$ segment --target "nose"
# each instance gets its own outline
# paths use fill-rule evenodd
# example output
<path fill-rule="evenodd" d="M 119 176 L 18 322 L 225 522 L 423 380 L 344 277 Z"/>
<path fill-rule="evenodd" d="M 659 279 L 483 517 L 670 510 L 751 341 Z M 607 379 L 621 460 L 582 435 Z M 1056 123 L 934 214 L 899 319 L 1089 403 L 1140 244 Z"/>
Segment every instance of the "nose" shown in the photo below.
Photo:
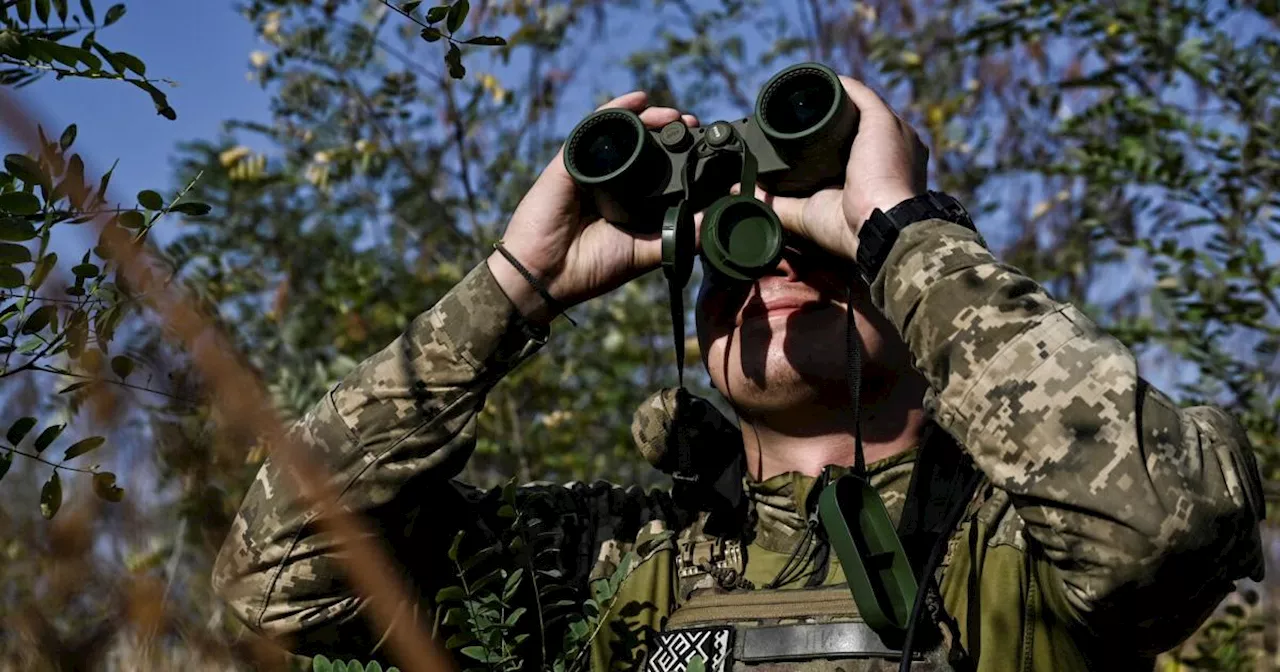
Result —
<path fill-rule="evenodd" d="M 765 275 L 767 277 L 780 277 L 784 278 L 789 282 L 798 282 L 801 277 L 801 273 L 804 263 L 800 256 L 799 252 L 791 248 L 785 248 L 776 266 L 768 271 Z"/>

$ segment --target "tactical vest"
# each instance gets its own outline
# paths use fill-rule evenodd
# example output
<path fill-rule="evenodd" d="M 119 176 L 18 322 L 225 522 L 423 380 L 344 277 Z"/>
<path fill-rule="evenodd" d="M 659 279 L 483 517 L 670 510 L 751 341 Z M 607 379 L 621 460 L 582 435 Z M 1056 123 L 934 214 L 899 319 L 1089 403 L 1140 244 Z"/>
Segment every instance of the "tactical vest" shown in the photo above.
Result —
<path fill-rule="evenodd" d="M 744 579 L 747 559 L 743 539 L 707 531 L 708 514 L 704 513 L 677 537 L 675 608 L 661 630 L 650 639 L 642 669 L 646 672 L 683 672 L 701 669 L 711 672 L 875 672 L 899 670 L 902 649 L 887 643 L 859 617 L 858 608 L 846 583 L 802 588 L 757 589 Z M 947 490 L 931 477 L 940 478 L 935 460 L 924 460 L 913 473 L 910 497 L 918 498 L 902 517 L 916 516 L 924 521 L 916 525 L 899 525 L 907 551 L 923 566 L 922 557 L 941 533 L 952 539 L 956 529 L 942 530 L 938 512 L 958 504 L 968 513 L 982 504 L 973 487 L 954 486 Z M 972 669 L 973 663 L 960 645 L 959 626 L 946 612 L 937 588 L 941 581 L 941 569 L 920 587 L 925 593 L 926 616 L 918 627 L 929 632 L 917 635 L 911 669 L 924 672 Z M 940 534 L 912 534 L 932 530 Z"/>
<path fill-rule="evenodd" d="M 698 657 L 707 672 L 887 672 L 899 669 L 901 651 L 887 644 L 860 618 L 849 588 L 843 584 L 811 588 L 755 589 L 742 583 L 744 556 L 739 540 L 718 538 L 704 533 L 699 523 L 680 534 L 676 564 L 678 584 L 677 606 L 661 631 L 651 639 L 642 668 L 645 672 L 686 672 Z M 928 649 L 916 648 L 911 669 L 930 672 L 956 669 L 947 661 L 957 634 L 954 623 L 946 622 L 941 639 L 936 637 Z"/>
<path fill-rule="evenodd" d="M 751 535 L 755 519 L 735 481 L 746 477 L 741 444 L 734 445 L 725 419 L 704 400 L 683 396 L 683 390 L 668 390 L 651 398 L 649 404 L 663 413 L 637 416 L 632 428 L 637 444 L 651 464 L 674 477 L 676 497 L 703 512 L 677 536 L 675 607 L 659 632 L 651 634 L 641 668 L 646 672 L 875 672 L 899 670 L 902 650 L 886 644 L 860 617 L 849 587 L 843 583 L 822 587 L 757 589 L 745 580 L 746 552 L 743 540 Z M 923 438 L 921 456 L 914 467 L 898 532 L 918 578 L 925 571 L 925 558 L 943 538 L 954 540 L 956 514 L 966 515 L 980 505 L 980 475 L 950 435 L 931 425 Z M 965 672 L 975 667 L 960 644 L 959 627 L 946 611 L 939 593 L 940 569 L 921 582 L 926 615 L 919 623 L 933 626 L 913 648 L 911 669 L 925 672 L 948 670 Z M 680 431 L 670 432 L 670 419 L 678 413 L 692 419 L 676 424 Z"/>

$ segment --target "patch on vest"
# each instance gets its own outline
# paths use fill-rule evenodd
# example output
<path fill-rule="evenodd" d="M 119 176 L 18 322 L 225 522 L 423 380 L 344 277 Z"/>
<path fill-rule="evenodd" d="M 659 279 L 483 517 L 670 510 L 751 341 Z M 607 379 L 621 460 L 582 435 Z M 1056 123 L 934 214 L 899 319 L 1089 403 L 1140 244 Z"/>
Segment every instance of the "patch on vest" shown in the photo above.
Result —
<path fill-rule="evenodd" d="M 727 672 L 731 669 L 733 645 L 733 627 L 722 626 L 668 631 L 656 633 L 651 645 L 645 666 L 645 672 L 686 672 L 695 656 L 703 659 L 705 672 Z"/>

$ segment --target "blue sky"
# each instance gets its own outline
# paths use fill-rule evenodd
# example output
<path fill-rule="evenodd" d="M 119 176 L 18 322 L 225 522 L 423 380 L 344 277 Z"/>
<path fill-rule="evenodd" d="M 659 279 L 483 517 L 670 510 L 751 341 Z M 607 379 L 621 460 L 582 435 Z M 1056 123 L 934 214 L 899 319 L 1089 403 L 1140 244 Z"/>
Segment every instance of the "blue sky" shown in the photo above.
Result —
<path fill-rule="evenodd" d="M 250 23 L 236 12 L 230 0 L 132 0 L 123 19 L 100 33 L 99 39 L 109 48 L 134 54 L 146 62 L 148 75 L 175 80 L 177 87 L 162 85 L 179 117 L 174 122 L 157 115 L 149 97 L 140 90 L 121 82 L 68 79 L 60 82 L 48 77 L 17 92 L 21 100 L 53 128 L 45 131 L 55 136 L 70 122 L 79 125 L 76 147 L 89 161 L 87 174 L 100 174 L 118 158 L 121 162 L 112 178 L 113 196 L 124 202 L 143 189 L 156 189 L 164 193 L 170 189 L 170 157 L 177 142 L 216 137 L 224 120 L 236 117 L 268 121 L 268 95 L 255 83 L 247 80 L 248 56 L 259 45 Z M 100 16 L 110 4 L 104 0 L 94 3 Z M 14 151 L 12 144 L 5 139 L 4 152 Z"/>

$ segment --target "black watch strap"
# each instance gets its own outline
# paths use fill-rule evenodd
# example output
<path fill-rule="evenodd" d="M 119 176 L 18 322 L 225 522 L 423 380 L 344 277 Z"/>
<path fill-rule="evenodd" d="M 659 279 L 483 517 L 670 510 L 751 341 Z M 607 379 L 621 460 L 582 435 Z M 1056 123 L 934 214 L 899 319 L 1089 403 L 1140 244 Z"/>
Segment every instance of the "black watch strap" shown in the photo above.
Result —
<path fill-rule="evenodd" d="M 876 208 L 861 228 L 856 262 L 860 272 L 868 285 L 873 282 L 889 255 L 901 231 L 912 224 L 929 219 L 940 219 L 962 225 L 972 230 L 977 230 L 964 207 L 954 198 L 942 192 L 930 191 L 903 201 L 886 212 Z"/>

